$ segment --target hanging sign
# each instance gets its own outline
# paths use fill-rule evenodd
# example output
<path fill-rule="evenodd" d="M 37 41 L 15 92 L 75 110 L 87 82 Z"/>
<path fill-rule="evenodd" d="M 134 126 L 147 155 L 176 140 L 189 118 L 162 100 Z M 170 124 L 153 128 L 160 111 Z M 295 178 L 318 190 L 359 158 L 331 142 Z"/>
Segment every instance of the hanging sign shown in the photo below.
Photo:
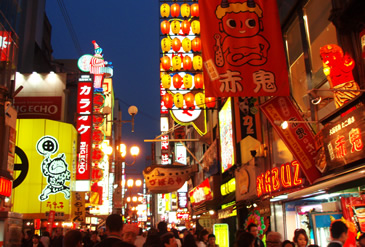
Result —
<path fill-rule="evenodd" d="M 209 179 L 207 177 L 201 184 L 189 191 L 189 194 L 190 200 L 193 206 L 196 206 L 203 203 L 203 202 L 208 201 L 213 199 L 213 194 L 210 187 Z"/>
<path fill-rule="evenodd" d="M 11 32 L 5 31 L 0 31 L 0 61 L 8 61 L 10 60 L 10 56 L 11 44 L 12 44 L 11 40 Z"/>

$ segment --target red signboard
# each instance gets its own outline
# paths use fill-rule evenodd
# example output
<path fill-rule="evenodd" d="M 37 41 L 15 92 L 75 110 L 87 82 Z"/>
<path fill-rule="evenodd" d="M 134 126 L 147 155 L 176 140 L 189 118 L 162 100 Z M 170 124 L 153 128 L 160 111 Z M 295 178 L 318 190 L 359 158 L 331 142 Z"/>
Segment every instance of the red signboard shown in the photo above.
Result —
<path fill-rule="evenodd" d="M 289 97 L 275 97 L 261 105 L 260 109 L 271 123 L 273 127 L 277 132 L 286 145 L 287 147 L 300 163 L 303 172 L 310 183 L 312 183 L 321 176 L 321 174 L 315 165 L 315 161 L 316 153 L 314 136 L 310 128 L 301 116 L 296 107 Z M 281 123 L 285 121 L 297 121 L 294 123 L 290 123 L 287 129 L 283 129 L 279 126 L 275 122 Z"/>
<path fill-rule="evenodd" d="M 11 49 L 10 48 L 12 44 L 11 33 L 12 32 L 4 31 L 0 31 L 0 61 L 9 61 L 10 57 L 10 53 L 9 55 Z"/>
<path fill-rule="evenodd" d="M 15 97 L 14 105 L 18 113 L 18 119 L 47 119 L 61 121 L 62 103 L 62 97 L 58 96 L 56 97 Z"/>
<path fill-rule="evenodd" d="M 80 135 L 80 140 L 79 155 L 76 172 L 76 180 L 90 180 L 91 174 L 91 148 L 92 144 L 91 140 L 92 134 L 92 116 L 91 114 L 93 110 L 92 104 L 93 90 L 93 84 L 92 80 L 88 81 L 79 81 L 78 86 L 77 112 L 78 115 L 76 127 L 78 132 Z"/>
<path fill-rule="evenodd" d="M 189 216 L 190 216 L 189 212 L 178 212 L 176 213 L 177 219 L 185 220 L 189 220 Z"/>
<path fill-rule="evenodd" d="M 12 188 L 12 181 L 4 178 L 2 177 L 0 177 L 0 195 L 7 196 L 5 197 L 9 197 L 11 196 Z"/>
<path fill-rule="evenodd" d="M 212 200 L 213 199 L 213 195 L 211 190 L 210 188 L 210 184 L 208 178 L 201 183 L 201 184 L 189 191 L 189 194 L 190 200 L 193 206 L 199 205 L 200 204 L 206 201 Z"/>
<path fill-rule="evenodd" d="M 201 36 L 203 51 L 204 70 L 205 92 L 206 96 L 222 97 L 247 96 L 253 97 L 262 96 L 289 96 L 288 76 L 285 67 L 286 62 L 277 5 L 276 1 L 256 0 L 241 1 L 235 0 L 224 1 L 220 0 L 199 0 L 201 29 Z"/>
<path fill-rule="evenodd" d="M 49 210 L 48 223 L 47 230 L 50 234 L 52 231 L 53 225 L 55 217 L 55 214 L 56 212 L 52 210 L 50 212 Z"/>

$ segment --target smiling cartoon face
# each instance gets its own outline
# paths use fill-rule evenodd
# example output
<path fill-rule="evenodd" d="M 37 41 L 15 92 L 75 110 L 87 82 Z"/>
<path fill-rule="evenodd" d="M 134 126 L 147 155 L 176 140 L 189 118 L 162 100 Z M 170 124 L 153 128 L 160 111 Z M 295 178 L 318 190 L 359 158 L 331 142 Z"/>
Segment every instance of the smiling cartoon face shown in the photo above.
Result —
<path fill-rule="evenodd" d="M 245 37 L 250 37 L 254 36 L 259 33 L 260 29 L 260 25 L 258 17 L 256 13 L 245 11 L 247 12 L 231 13 L 227 13 L 222 19 L 222 24 L 224 32 L 228 35 L 231 36 L 240 38 Z"/>

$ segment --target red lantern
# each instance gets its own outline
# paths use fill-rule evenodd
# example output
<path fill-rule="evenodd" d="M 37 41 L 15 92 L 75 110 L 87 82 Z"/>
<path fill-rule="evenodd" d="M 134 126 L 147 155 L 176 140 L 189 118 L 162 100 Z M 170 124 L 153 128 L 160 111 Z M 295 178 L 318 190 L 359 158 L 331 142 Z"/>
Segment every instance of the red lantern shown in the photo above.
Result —
<path fill-rule="evenodd" d="M 171 7 L 171 16 L 174 17 L 178 17 L 180 14 L 180 5 L 176 3 L 174 4 L 172 4 Z"/>
<path fill-rule="evenodd" d="M 97 163 L 101 161 L 104 157 L 105 154 L 104 153 L 99 147 L 94 147 L 92 153 L 92 158 L 93 162 Z"/>
<path fill-rule="evenodd" d="M 179 89 L 183 84 L 183 79 L 179 74 L 175 74 L 173 77 L 173 85 L 175 89 Z"/>
<path fill-rule="evenodd" d="M 191 16 L 194 17 L 199 17 L 199 5 L 195 3 L 191 5 Z"/>
<path fill-rule="evenodd" d="M 92 133 L 92 136 L 93 144 L 97 145 L 101 144 L 104 140 L 105 139 L 105 135 L 103 131 L 100 129 L 94 129 Z"/>
<path fill-rule="evenodd" d="M 165 70 L 169 70 L 171 67 L 171 61 L 170 57 L 166 56 L 165 56 L 161 58 L 162 68 Z"/>
<path fill-rule="evenodd" d="M 184 35 L 188 35 L 190 31 L 190 26 L 191 26 L 189 21 L 188 20 L 184 20 L 181 25 L 181 29 Z"/>
<path fill-rule="evenodd" d="M 99 127 L 103 125 L 104 123 L 105 118 L 104 117 L 103 115 L 99 115 L 93 114 L 93 126 L 95 127 Z"/>
<path fill-rule="evenodd" d="M 206 106 L 209 108 L 214 108 L 216 103 L 216 101 L 215 97 L 206 97 L 205 102 Z"/>
<path fill-rule="evenodd" d="M 192 42 L 192 50 L 195 52 L 200 52 L 201 50 L 201 39 L 197 37 L 193 39 Z"/>
<path fill-rule="evenodd" d="M 184 96 L 185 103 L 188 108 L 190 108 L 194 106 L 194 98 L 195 98 L 193 94 L 191 93 L 186 93 Z"/>
<path fill-rule="evenodd" d="M 204 82 L 203 75 L 201 74 L 196 74 L 194 77 L 194 86 L 195 84 L 194 88 L 198 89 L 202 89 L 204 84 Z"/>
<path fill-rule="evenodd" d="M 171 94 L 167 93 L 163 96 L 163 98 L 162 99 L 164 103 L 164 105 L 166 108 L 171 109 L 173 105 L 173 96 Z"/>
<path fill-rule="evenodd" d="M 177 37 L 173 39 L 172 42 L 172 49 L 176 52 L 178 52 L 180 49 L 182 45 L 182 44 L 179 38 L 177 38 Z"/>
<path fill-rule="evenodd" d="M 186 55 L 183 59 L 183 66 L 184 70 L 191 70 L 192 68 L 192 60 L 190 56 Z"/>
<path fill-rule="evenodd" d="M 161 30 L 162 34 L 166 35 L 169 34 L 170 30 L 170 22 L 166 20 L 165 20 L 161 22 Z"/>

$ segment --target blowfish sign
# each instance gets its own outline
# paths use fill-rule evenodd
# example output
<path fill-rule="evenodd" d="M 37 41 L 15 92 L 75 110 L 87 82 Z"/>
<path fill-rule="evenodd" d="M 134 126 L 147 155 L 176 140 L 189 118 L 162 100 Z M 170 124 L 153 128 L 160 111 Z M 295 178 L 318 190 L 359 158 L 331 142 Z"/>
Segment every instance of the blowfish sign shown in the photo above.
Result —
<path fill-rule="evenodd" d="M 283 67 L 285 63 L 285 58 L 276 1 L 252 0 L 245 1 L 229 0 L 200 0 L 201 39 L 204 47 L 203 59 L 205 68 L 204 72 L 206 96 L 222 97 L 239 96 L 289 96 L 289 90 L 287 72 Z"/>

